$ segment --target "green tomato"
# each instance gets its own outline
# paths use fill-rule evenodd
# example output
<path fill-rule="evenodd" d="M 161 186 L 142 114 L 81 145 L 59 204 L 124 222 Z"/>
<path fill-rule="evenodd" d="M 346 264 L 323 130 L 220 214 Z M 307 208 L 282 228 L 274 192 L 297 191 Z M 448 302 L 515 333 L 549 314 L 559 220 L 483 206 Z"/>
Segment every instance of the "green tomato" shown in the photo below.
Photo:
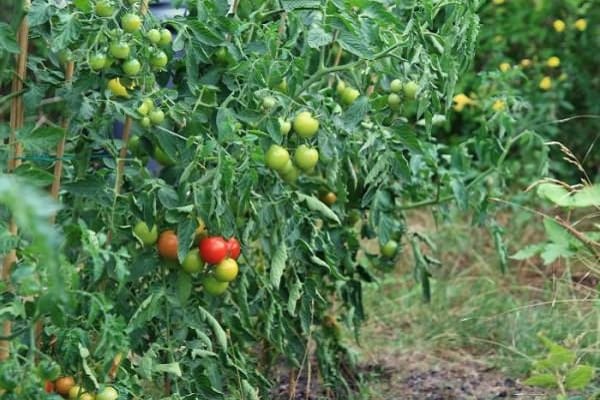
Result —
<path fill-rule="evenodd" d="M 142 25 L 142 20 L 138 15 L 130 13 L 126 13 L 121 19 L 121 25 L 124 31 L 128 33 L 133 33 L 140 29 Z"/>
<path fill-rule="evenodd" d="M 271 96 L 267 96 L 263 98 L 262 102 L 262 106 L 265 110 L 269 110 L 274 108 L 277 104 L 277 100 L 273 97 Z"/>
<path fill-rule="evenodd" d="M 135 59 L 130 59 L 126 61 L 122 64 L 122 69 L 125 74 L 129 76 L 134 76 L 138 74 L 141 69 L 141 64 L 138 60 L 134 58 Z"/>
<path fill-rule="evenodd" d="M 208 294 L 216 296 L 223 294 L 227 289 L 229 285 L 229 282 L 221 282 L 217 280 L 214 276 L 210 275 L 203 278 L 203 285 L 204 289 Z"/>
<path fill-rule="evenodd" d="M 160 50 L 152 55 L 151 58 L 150 62 L 153 67 L 158 68 L 162 68 L 166 66 L 168 62 L 168 57 L 166 53 L 164 51 Z"/>
<path fill-rule="evenodd" d="M 281 118 L 278 119 L 278 120 L 280 128 L 280 132 L 282 135 L 286 135 L 290 132 L 292 124 L 291 123 L 289 120 L 285 120 Z"/>
<path fill-rule="evenodd" d="M 112 56 L 118 59 L 124 59 L 128 58 L 130 53 L 130 49 L 129 45 L 125 42 L 120 41 L 118 42 L 114 42 L 110 44 L 109 51 Z"/>
<path fill-rule="evenodd" d="M 336 88 L 336 93 L 340 96 L 341 96 L 346 88 L 346 85 L 344 81 L 343 80 L 339 80 L 337 83 Z"/>
<path fill-rule="evenodd" d="M 149 117 L 143 117 L 141 120 L 141 125 L 146 128 L 149 128 L 151 125 L 151 121 Z"/>
<path fill-rule="evenodd" d="M 272 144 L 266 153 L 265 158 L 265 162 L 267 167 L 276 171 L 281 171 L 286 165 L 290 159 L 289 152 L 284 148 L 278 145 Z"/>
<path fill-rule="evenodd" d="M 410 81 L 405 84 L 403 88 L 405 96 L 409 99 L 415 99 L 416 97 L 417 92 L 419 88 L 417 83 L 413 81 Z"/>
<path fill-rule="evenodd" d="M 159 109 L 155 109 L 150 112 L 149 116 L 150 120 L 153 124 L 157 125 L 163 122 L 165 118 L 165 115 L 163 111 Z"/>
<path fill-rule="evenodd" d="M 401 102 L 401 99 L 399 95 L 395 93 L 390 93 L 387 100 L 388 104 L 388 106 L 392 109 L 397 109 L 399 106 Z"/>
<path fill-rule="evenodd" d="M 391 81 L 390 86 L 390 90 L 394 93 L 399 93 L 402 89 L 403 86 L 401 81 L 399 79 L 395 79 Z"/>
<path fill-rule="evenodd" d="M 135 135 L 131 137 L 130 138 L 128 144 L 128 149 L 133 155 L 137 155 L 140 154 L 141 150 L 140 139 L 141 141 L 140 137 L 141 136 Z"/>
<path fill-rule="evenodd" d="M 397 242 L 393 240 L 389 240 L 385 245 L 381 247 L 381 253 L 384 257 L 389 258 L 393 258 L 396 254 L 398 250 L 398 246 L 399 246 Z"/>
<path fill-rule="evenodd" d="M 143 101 L 137 109 L 138 113 L 142 115 L 146 115 L 149 113 L 150 109 L 149 105 L 144 101 Z"/>
<path fill-rule="evenodd" d="M 318 162 L 319 154 L 317 149 L 311 148 L 305 145 L 300 145 L 296 150 L 294 157 L 294 161 L 299 168 L 305 171 L 311 170 L 315 167 Z"/>
<path fill-rule="evenodd" d="M 228 64 L 230 60 L 230 56 L 228 50 L 224 47 L 220 47 L 215 53 L 215 58 L 217 62 L 218 63 L 223 65 Z"/>
<path fill-rule="evenodd" d="M 143 104 L 145 104 L 150 112 L 151 111 L 154 109 L 154 101 L 150 98 L 145 98 L 143 101 Z"/>
<path fill-rule="evenodd" d="M 343 104 L 347 105 L 351 105 L 360 95 L 359 91 L 355 89 L 350 87 L 346 87 L 342 92 L 341 96 L 341 100 Z"/>
<path fill-rule="evenodd" d="M 97 53 L 89 57 L 88 63 L 91 69 L 95 71 L 98 71 L 102 69 L 106 66 L 107 62 L 107 58 L 105 54 L 103 53 Z"/>
<path fill-rule="evenodd" d="M 146 37 L 150 40 L 150 42 L 154 44 L 158 44 L 160 42 L 161 36 L 160 31 L 157 29 L 151 29 L 146 33 Z"/>
<path fill-rule="evenodd" d="M 283 80 L 279 83 L 277 84 L 275 88 L 281 92 L 286 94 L 288 87 L 287 81 L 284 77 Z"/>
<path fill-rule="evenodd" d="M 294 183 L 298 178 L 300 175 L 300 170 L 297 168 L 292 164 L 291 167 L 287 166 L 286 167 L 285 173 L 280 174 L 282 179 L 286 182 L 290 184 Z"/>
<path fill-rule="evenodd" d="M 160 39 L 158 43 L 161 46 L 165 46 L 169 45 L 172 41 L 172 36 L 171 32 L 167 29 L 164 28 L 160 30 Z"/>
<path fill-rule="evenodd" d="M 103 0 L 101 0 L 96 3 L 95 8 L 95 12 L 97 16 L 102 17 L 109 17 L 113 15 L 115 11 L 115 10 L 111 2 Z"/>
<path fill-rule="evenodd" d="M 201 271 L 204 264 L 200 256 L 198 249 L 195 248 L 189 252 L 184 259 L 181 265 L 184 271 L 191 274 L 196 273 Z"/>
<path fill-rule="evenodd" d="M 305 111 L 298 114 L 295 118 L 293 122 L 293 126 L 294 130 L 300 137 L 305 138 L 310 138 L 314 136 L 317 132 L 319 128 L 319 121 L 311 116 L 311 112 Z"/>
<path fill-rule="evenodd" d="M 158 237 L 158 233 L 156 225 L 153 226 L 151 230 L 144 221 L 139 221 L 134 227 L 133 232 L 136 237 L 142 242 L 144 246 L 150 246 L 157 242 Z"/>
<path fill-rule="evenodd" d="M 117 400 L 119 396 L 118 392 L 115 388 L 108 386 L 103 389 L 95 396 L 95 400 Z"/>
<path fill-rule="evenodd" d="M 38 376 L 43 380 L 53 381 L 60 377 L 61 371 L 61 367 L 55 362 L 51 360 L 43 360 L 37 365 Z"/>

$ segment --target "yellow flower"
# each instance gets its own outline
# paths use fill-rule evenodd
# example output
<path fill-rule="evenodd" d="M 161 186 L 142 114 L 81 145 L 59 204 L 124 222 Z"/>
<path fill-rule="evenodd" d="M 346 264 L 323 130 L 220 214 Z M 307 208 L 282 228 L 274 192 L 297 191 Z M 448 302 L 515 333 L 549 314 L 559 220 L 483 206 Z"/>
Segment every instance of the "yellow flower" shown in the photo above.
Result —
<path fill-rule="evenodd" d="M 530 59 L 524 58 L 526 59 L 522 59 L 520 62 L 521 67 L 526 68 L 530 67 L 532 65 L 532 61 Z"/>
<path fill-rule="evenodd" d="M 551 89 L 552 87 L 552 79 L 548 76 L 544 76 L 546 77 L 543 77 L 539 84 L 540 89 L 541 89 L 546 91 Z"/>
<path fill-rule="evenodd" d="M 493 0 L 493 4 L 497 5 L 501 5 L 505 3 L 505 0 Z"/>
<path fill-rule="evenodd" d="M 492 109 L 497 112 L 500 112 L 505 110 L 506 108 L 506 102 L 503 100 L 498 99 L 496 100 L 495 100 L 492 106 Z"/>
<path fill-rule="evenodd" d="M 454 103 L 455 103 L 453 107 L 457 112 L 461 112 L 464 108 L 465 106 L 470 105 L 474 103 L 473 100 L 463 93 L 458 93 L 460 94 L 455 95 L 453 99 Z"/>
<path fill-rule="evenodd" d="M 509 63 L 505 62 L 504 62 L 499 65 L 499 69 L 503 72 L 508 72 L 506 71 L 510 70 L 511 66 Z"/>
<path fill-rule="evenodd" d="M 546 61 L 546 65 L 551 68 L 555 68 L 559 66 L 560 65 L 560 61 L 559 57 L 553 56 Z"/>
<path fill-rule="evenodd" d="M 556 32 L 560 32 L 559 33 L 564 31 L 566 26 L 563 20 L 558 19 L 553 22 L 553 26 Z"/>
<path fill-rule="evenodd" d="M 583 18 L 580 18 L 575 21 L 574 25 L 577 30 L 582 31 L 586 30 L 587 26 L 587 20 Z"/>
<path fill-rule="evenodd" d="M 108 88 L 115 96 L 128 97 L 128 93 L 126 87 L 122 85 L 119 79 L 120 78 L 114 78 L 108 81 Z"/>

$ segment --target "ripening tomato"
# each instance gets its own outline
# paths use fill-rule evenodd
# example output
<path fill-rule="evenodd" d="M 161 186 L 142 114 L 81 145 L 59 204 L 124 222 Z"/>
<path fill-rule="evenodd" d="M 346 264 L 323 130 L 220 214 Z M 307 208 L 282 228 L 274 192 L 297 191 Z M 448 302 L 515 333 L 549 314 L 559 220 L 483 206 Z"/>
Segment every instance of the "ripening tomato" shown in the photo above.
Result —
<path fill-rule="evenodd" d="M 153 29 L 155 28 L 151 29 L 146 33 L 146 37 L 150 40 L 150 42 L 154 44 L 158 44 L 160 40 L 161 36 L 160 31 L 157 29 Z"/>
<path fill-rule="evenodd" d="M 115 388 L 110 386 L 106 386 L 96 395 L 95 400 L 117 400 L 119 396 L 118 392 Z"/>
<path fill-rule="evenodd" d="M 158 232 L 155 224 L 150 231 L 149 226 L 143 221 L 139 221 L 135 226 L 133 230 L 134 235 L 142 242 L 144 246 L 150 246 L 156 243 L 158 236 Z"/>
<path fill-rule="evenodd" d="M 56 392 L 64 396 L 68 396 L 70 389 L 75 386 L 75 382 L 72 376 L 66 376 L 58 379 L 54 382 Z"/>
<path fill-rule="evenodd" d="M 167 55 L 164 51 L 160 50 L 152 54 L 150 62 L 153 67 L 158 68 L 162 68 L 166 66 L 168 62 L 168 57 Z"/>
<path fill-rule="evenodd" d="M 188 252 L 181 265 L 183 270 L 191 274 L 196 273 L 202 271 L 203 263 L 198 250 L 193 249 Z"/>
<path fill-rule="evenodd" d="M 48 380 L 49 381 L 45 381 L 44 386 L 44 391 L 47 393 L 53 393 L 55 389 L 54 383 L 53 382 Z"/>
<path fill-rule="evenodd" d="M 214 276 L 218 281 L 225 282 L 231 282 L 237 277 L 239 270 L 238 264 L 235 260 L 230 258 L 226 258 L 217 264 L 214 270 Z"/>
<path fill-rule="evenodd" d="M 285 167 L 288 162 L 290 158 L 289 153 L 286 149 L 278 145 L 272 144 L 266 153 L 265 158 L 265 162 L 268 168 L 278 171 L 281 171 Z"/>
<path fill-rule="evenodd" d="M 319 124 L 318 120 L 312 117 L 311 113 L 307 111 L 303 111 L 298 114 L 295 118 L 293 122 L 293 126 L 294 130 L 300 137 L 305 138 L 310 138 L 314 136 L 317 132 L 319 128 Z"/>
<path fill-rule="evenodd" d="M 216 264 L 220 262 L 226 258 L 228 253 L 228 247 L 227 243 L 223 237 L 217 236 L 210 236 L 200 240 L 199 244 L 199 248 L 200 256 L 206 263 L 212 264 Z"/>
<path fill-rule="evenodd" d="M 226 242 L 227 246 L 227 251 L 228 257 L 233 258 L 231 259 L 236 259 L 240 256 L 241 250 L 241 246 L 239 242 L 236 238 L 232 237 Z"/>
<path fill-rule="evenodd" d="M 109 81 L 107 85 L 107 86 L 113 95 L 123 97 L 128 97 L 128 93 L 127 90 L 120 81 L 119 78 L 114 78 L 110 80 Z"/>
<path fill-rule="evenodd" d="M 217 296 L 223 294 L 227 290 L 229 283 L 225 282 L 218 281 L 215 277 L 211 275 L 207 275 L 203 280 L 203 285 L 204 289 L 208 294 Z"/>
<path fill-rule="evenodd" d="M 328 192 L 321 197 L 321 200 L 326 204 L 330 206 L 334 204 L 337 200 L 337 198 L 336 194 L 332 192 Z"/>
<path fill-rule="evenodd" d="M 408 81 L 403 87 L 405 96 L 409 99 L 414 99 L 416 98 L 416 94 L 419 88 L 417 83 L 413 81 Z"/>
<path fill-rule="evenodd" d="M 113 15 L 115 11 L 115 10 L 111 2 L 103 0 L 101 0 L 96 3 L 95 8 L 95 14 L 101 17 L 109 17 Z"/>
<path fill-rule="evenodd" d="M 109 51 L 112 56 L 118 59 L 125 59 L 129 57 L 130 52 L 130 48 L 128 44 L 128 43 L 121 41 L 117 42 L 113 42 L 110 44 Z"/>
<path fill-rule="evenodd" d="M 141 64 L 138 60 L 134 58 L 135 59 L 130 59 L 123 63 L 122 65 L 122 69 L 125 74 L 129 76 L 134 76 L 138 74 L 141 68 Z"/>
<path fill-rule="evenodd" d="M 341 100 L 343 104 L 347 105 L 351 105 L 360 95 L 360 93 L 358 90 L 351 87 L 346 87 L 342 92 L 341 96 Z"/>
<path fill-rule="evenodd" d="M 141 18 L 137 15 L 130 13 L 126 13 L 121 19 L 121 25 L 124 31 L 128 33 L 132 33 L 140 29 L 142 24 L 142 22 Z"/>
<path fill-rule="evenodd" d="M 172 260 L 177 260 L 178 256 L 178 240 L 177 236 L 174 231 L 168 230 L 161 233 L 158 239 L 157 245 L 159 254 L 161 257 Z"/>
<path fill-rule="evenodd" d="M 305 171 L 310 171 L 315 167 L 318 162 L 319 156 L 318 150 L 309 147 L 305 145 L 300 145 L 296 150 L 294 157 L 294 161 L 299 168 Z"/>
<path fill-rule="evenodd" d="M 395 240 L 390 240 L 381 247 L 381 253 L 384 257 L 389 258 L 391 258 L 395 256 L 397 252 L 398 248 L 398 244 Z"/>
<path fill-rule="evenodd" d="M 161 29 L 160 32 L 160 39 L 158 43 L 161 46 L 165 46 L 171 43 L 172 41 L 172 36 L 171 32 L 167 29 Z"/>
<path fill-rule="evenodd" d="M 105 54 L 103 53 L 97 53 L 89 57 L 88 63 L 91 69 L 95 71 L 98 71 L 102 69 L 106 66 L 107 62 L 107 58 Z"/>

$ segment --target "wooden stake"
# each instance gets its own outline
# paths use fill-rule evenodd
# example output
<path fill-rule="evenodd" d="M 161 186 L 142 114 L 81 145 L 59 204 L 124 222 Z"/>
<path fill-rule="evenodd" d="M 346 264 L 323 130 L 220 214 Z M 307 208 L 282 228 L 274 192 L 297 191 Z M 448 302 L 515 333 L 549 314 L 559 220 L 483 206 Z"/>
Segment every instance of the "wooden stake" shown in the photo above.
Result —
<path fill-rule="evenodd" d="M 16 137 L 18 130 L 23 127 L 24 115 L 23 101 L 21 95 L 13 97 L 11 105 L 10 124 L 11 131 L 9 141 L 9 149 L 8 172 L 12 172 L 21 164 L 22 148 Z M 22 21 L 18 32 L 17 39 L 21 51 L 17 57 L 16 72 L 13 78 L 11 89 L 11 93 L 20 93 L 23 89 L 23 83 L 26 76 L 26 72 L 28 52 L 28 42 L 29 26 L 25 16 Z M 13 249 L 4 257 L 1 276 L 4 281 L 8 281 L 13 264 L 16 262 L 16 249 Z M 0 361 L 8 360 L 10 343 L 7 339 L 0 341 Z M 2 335 L 6 337 L 10 336 L 12 331 L 12 321 L 4 321 L 2 328 Z M 9 225 L 9 231 L 11 235 L 17 235 L 18 229 L 13 218 Z M 29 0 L 24 0 L 24 6 L 28 8 Z"/>

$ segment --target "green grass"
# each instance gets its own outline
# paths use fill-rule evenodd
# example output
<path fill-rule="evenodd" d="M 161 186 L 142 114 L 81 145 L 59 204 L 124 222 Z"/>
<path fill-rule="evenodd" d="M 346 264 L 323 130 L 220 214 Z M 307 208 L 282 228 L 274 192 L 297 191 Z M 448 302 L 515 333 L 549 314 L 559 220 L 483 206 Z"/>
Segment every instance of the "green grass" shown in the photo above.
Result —
<path fill-rule="evenodd" d="M 414 281 L 412 275 L 412 258 L 407 247 L 395 271 L 385 276 L 379 284 L 370 286 L 365 294 L 369 319 L 362 333 L 362 342 L 358 349 L 363 359 L 372 359 L 393 352 L 415 351 L 436 354 L 454 352 L 481 360 L 510 377 L 525 378 L 534 359 L 544 352 L 536 333 L 544 332 L 546 336 L 575 349 L 588 362 L 598 365 L 600 350 L 600 309 L 595 288 L 574 284 L 571 278 L 573 272 L 586 273 L 586 266 L 565 263 L 545 267 L 536 260 L 525 262 L 509 262 L 507 274 L 500 274 L 498 258 L 488 231 L 465 223 L 453 222 L 436 225 L 428 215 L 420 213 L 412 216 L 411 226 L 418 226 L 420 231 L 430 233 L 438 248 L 434 256 L 443 262 L 432 283 L 432 300 L 428 305 L 423 302 L 420 288 Z M 540 221 L 522 213 L 505 217 L 506 239 L 511 254 L 529 242 L 542 239 Z"/>

